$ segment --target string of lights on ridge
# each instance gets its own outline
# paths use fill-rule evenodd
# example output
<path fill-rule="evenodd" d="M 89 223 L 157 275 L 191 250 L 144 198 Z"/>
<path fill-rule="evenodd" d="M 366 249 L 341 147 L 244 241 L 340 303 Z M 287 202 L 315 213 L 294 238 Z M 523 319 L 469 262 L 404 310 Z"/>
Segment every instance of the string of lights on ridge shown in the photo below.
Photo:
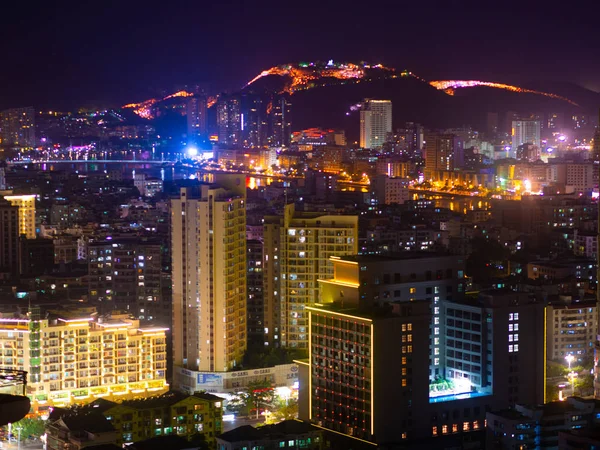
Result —
<path fill-rule="evenodd" d="M 281 93 L 293 94 L 296 92 L 333 83 L 358 83 L 378 78 L 387 78 L 410 77 L 425 82 L 449 95 L 454 95 L 456 89 L 474 87 L 488 87 L 506 90 L 513 92 L 534 94 L 568 102 L 570 105 L 579 106 L 575 102 L 565 97 L 555 94 L 502 83 L 472 80 L 453 80 L 427 81 L 408 71 L 401 71 L 378 64 L 374 65 L 366 63 L 335 63 L 332 59 L 327 62 L 304 62 L 275 66 L 263 71 L 247 83 L 245 87 L 249 87 L 262 78 L 275 75 L 289 78 Z M 182 90 L 161 98 L 153 98 L 137 103 L 130 103 L 121 108 L 132 109 L 134 113 L 143 118 L 150 119 L 154 118 L 154 106 L 160 102 L 179 97 L 189 97 L 195 94 Z M 208 97 L 208 107 L 212 107 L 217 101 L 217 97 Z"/>

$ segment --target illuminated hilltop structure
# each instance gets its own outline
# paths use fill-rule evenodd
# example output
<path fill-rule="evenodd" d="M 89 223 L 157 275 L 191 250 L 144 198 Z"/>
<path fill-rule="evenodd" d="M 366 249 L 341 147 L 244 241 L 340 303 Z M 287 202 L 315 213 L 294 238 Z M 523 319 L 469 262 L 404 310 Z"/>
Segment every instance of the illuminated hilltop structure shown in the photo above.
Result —
<path fill-rule="evenodd" d="M 556 94 L 495 82 L 471 80 L 453 80 L 427 81 L 407 70 L 400 71 L 380 64 L 341 62 L 331 60 L 327 62 L 305 62 L 293 63 L 275 66 L 263 71 L 247 83 L 243 89 L 255 87 L 257 82 L 271 76 L 277 76 L 282 77 L 282 87 L 278 88 L 278 94 L 293 94 L 297 92 L 318 87 L 346 84 L 355 84 L 377 80 L 400 78 L 412 78 L 427 83 L 449 95 L 454 95 L 455 89 L 470 87 L 489 87 L 519 93 L 533 94 L 567 102 L 575 107 L 579 105 L 568 98 Z M 184 100 L 194 95 L 186 91 L 179 91 L 162 98 L 153 98 L 137 103 L 132 103 L 122 106 L 132 110 L 142 118 L 150 119 L 154 118 L 154 108 L 162 102 L 180 97 Z M 213 106 L 218 99 L 211 96 L 208 100 L 208 107 Z"/>

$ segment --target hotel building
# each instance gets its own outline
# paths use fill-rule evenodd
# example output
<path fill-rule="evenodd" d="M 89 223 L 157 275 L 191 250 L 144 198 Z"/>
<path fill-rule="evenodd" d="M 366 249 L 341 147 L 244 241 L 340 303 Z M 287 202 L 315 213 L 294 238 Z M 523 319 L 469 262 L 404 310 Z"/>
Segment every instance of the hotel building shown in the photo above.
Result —
<path fill-rule="evenodd" d="M 399 259 L 374 256 L 362 256 L 334 259 L 334 278 L 321 281 L 321 304 L 308 307 L 310 334 L 309 360 L 300 362 L 300 399 L 299 416 L 327 429 L 378 445 L 387 445 L 480 430 L 484 429 L 485 413 L 491 409 L 502 409 L 518 403 L 538 404 L 544 402 L 545 352 L 545 306 L 528 294 L 506 291 L 486 291 L 475 297 L 463 296 L 459 287 L 464 282 L 456 276 L 461 261 L 455 257 L 415 255 L 402 255 Z M 431 280 L 419 278 L 420 269 L 432 272 Z M 435 282 L 439 283 L 439 300 L 435 300 Z M 451 285 L 452 292 L 444 290 Z"/>
<path fill-rule="evenodd" d="M 100 397 L 110 399 L 141 398 L 162 393 L 168 390 L 166 379 L 166 328 L 153 328 L 141 327 L 138 320 L 130 319 L 128 315 L 118 315 L 99 317 L 95 314 L 59 315 L 53 318 L 42 318 L 39 308 L 32 307 L 26 317 L 16 318 L 0 318 L 0 367 L 28 372 L 27 395 L 31 398 L 33 410 L 42 411 L 54 406 L 65 406 L 77 403 L 88 403 Z"/>

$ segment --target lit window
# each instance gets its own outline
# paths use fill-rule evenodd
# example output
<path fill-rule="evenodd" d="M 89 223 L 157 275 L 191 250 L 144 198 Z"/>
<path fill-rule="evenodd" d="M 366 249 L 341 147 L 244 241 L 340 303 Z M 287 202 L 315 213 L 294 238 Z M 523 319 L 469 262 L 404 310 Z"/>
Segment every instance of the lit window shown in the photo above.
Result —
<path fill-rule="evenodd" d="M 515 344 L 514 347 L 514 352 L 518 352 L 519 351 L 519 347 L 518 344 Z"/>
<path fill-rule="evenodd" d="M 412 342 L 412 334 L 408 334 L 407 337 L 408 342 Z"/>
<path fill-rule="evenodd" d="M 405 332 L 406 330 L 406 324 L 402 324 L 402 331 Z"/>
<path fill-rule="evenodd" d="M 412 331 L 412 323 L 408 323 L 407 325 L 407 329 L 408 331 Z"/>
<path fill-rule="evenodd" d="M 473 424 L 473 430 L 478 430 L 479 428 L 479 421 L 474 421 Z"/>
<path fill-rule="evenodd" d="M 439 350 L 440 352 L 439 348 L 435 348 L 434 350 L 434 354 L 437 355 L 439 355 Z"/>
<path fill-rule="evenodd" d="M 469 431 L 470 429 L 470 423 L 468 422 L 464 422 L 463 425 L 463 431 Z"/>
<path fill-rule="evenodd" d="M 517 321 L 519 320 L 519 313 L 514 313 L 514 320 Z"/>
<path fill-rule="evenodd" d="M 412 353 L 413 350 L 412 345 L 408 345 L 407 348 L 408 353 Z"/>
<path fill-rule="evenodd" d="M 509 345 L 508 348 L 508 352 L 511 352 L 512 354 L 513 350 L 513 345 Z"/>
<path fill-rule="evenodd" d="M 434 343 L 435 345 L 439 345 L 439 338 L 435 337 L 437 338 L 434 338 Z"/>
<path fill-rule="evenodd" d="M 435 327 L 434 329 L 434 333 L 435 335 L 439 335 L 439 327 Z"/>
<path fill-rule="evenodd" d="M 516 334 L 514 336 L 514 340 L 516 343 L 519 339 L 519 336 L 520 335 Z"/>
<path fill-rule="evenodd" d="M 402 387 L 406 387 L 407 385 L 407 379 L 402 379 Z"/>
<path fill-rule="evenodd" d="M 439 358 L 435 358 L 434 361 L 434 365 L 437 366 L 439 365 L 439 360 L 440 362 Z"/>
<path fill-rule="evenodd" d="M 508 331 L 511 332 L 513 331 L 513 325 L 512 323 L 508 325 Z"/>
<path fill-rule="evenodd" d="M 511 334 L 508 335 L 508 340 L 509 342 L 513 342 L 513 335 Z"/>
<path fill-rule="evenodd" d="M 416 289 L 415 287 L 411 287 L 409 290 L 410 295 L 411 294 L 415 294 L 416 293 Z"/>
<path fill-rule="evenodd" d="M 514 325 L 514 331 L 518 331 L 519 329 L 519 325 L 520 324 L 516 323 Z"/>
<path fill-rule="evenodd" d="M 512 321 L 514 319 L 514 315 L 513 313 L 509 313 L 509 321 Z"/>
<path fill-rule="evenodd" d="M 447 434 L 448 432 L 448 426 L 446 425 L 442 425 L 442 434 Z"/>
<path fill-rule="evenodd" d="M 407 437 L 407 433 L 405 432 L 403 432 L 401 436 L 402 439 L 406 439 Z"/>
<path fill-rule="evenodd" d="M 433 426 L 432 429 L 432 436 L 437 436 L 438 434 L 438 428 L 437 426 Z"/>
<path fill-rule="evenodd" d="M 434 324 L 438 325 L 439 323 L 439 317 L 435 317 L 434 320 Z"/>
<path fill-rule="evenodd" d="M 457 433 L 458 431 L 458 424 L 453 424 L 452 427 L 452 431 L 453 433 Z"/>
<path fill-rule="evenodd" d="M 406 357 L 402 357 L 401 363 L 404 365 L 407 363 L 407 359 Z"/>

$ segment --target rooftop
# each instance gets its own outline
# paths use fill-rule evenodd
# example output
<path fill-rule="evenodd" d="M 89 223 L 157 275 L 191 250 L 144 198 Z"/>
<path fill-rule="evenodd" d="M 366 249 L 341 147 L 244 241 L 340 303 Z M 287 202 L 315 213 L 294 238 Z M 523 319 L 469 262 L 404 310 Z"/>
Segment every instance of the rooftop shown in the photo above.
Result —
<path fill-rule="evenodd" d="M 86 431 L 92 433 L 110 432 L 115 430 L 112 424 L 98 411 L 84 411 L 77 409 L 72 410 L 60 410 L 65 414 L 62 414 L 57 418 L 62 421 L 70 431 Z"/>
<path fill-rule="evenodd" d="M 279 423 L 271 425 L 266 425 L 258 428 L 248 425 L 242 426 L 222 434 L 218 438 L 229 443 L 244 441 L 253 441 L 267 439 L 280 439 L 287 436 L 305 434 L 313 432 L 319 432 L 320 429 L 306 422 L 295 420 L 286 420 Z"/>
<path fill-rule="evenodd" d="M 173 450 L 189 449 L 194 447 L 188 440 L 180 436 L 172 435 L 168 436 L 159 436 L 130 444 L 127 448 L 138 450 L 162 450 L 166 449 Z M 96 450 L 95 446 L 92 450 Z"/>
<path fill-rule="evenodd" d="M 379 262 L 383 263 L 387 262 L 403 260 L 420 259 L 437 259 L 443 257 L 456 258 L 456 256 L 447 253 L 435 252 L 414 252 L 408 251 L 400 253 L 387 255 L 351 255 L 338 257 L 340 260 L 347 261 L 351 261 L 359 263 L 366 263 L 371 262 L 375 263 Z"/>
<path fill-rule="evenodd" d="M 105 399 L 98 399 L 88 405 L 90 408 L 97 408 L 101 413 L 117 405 L 121 405 L 137 409 L 145 409 L 158 408 L 172 405 L 181 401 L 191 396 L 204 400 L 212 402 L 223 401 L 220 397 L 207 393 L 202 393 L 198 392 L 191 395 L 175 391 L 171 391 L 159 396 L 145 399 L 131 400 L 125 400 L 120 403 L 113 402 Z"/>

